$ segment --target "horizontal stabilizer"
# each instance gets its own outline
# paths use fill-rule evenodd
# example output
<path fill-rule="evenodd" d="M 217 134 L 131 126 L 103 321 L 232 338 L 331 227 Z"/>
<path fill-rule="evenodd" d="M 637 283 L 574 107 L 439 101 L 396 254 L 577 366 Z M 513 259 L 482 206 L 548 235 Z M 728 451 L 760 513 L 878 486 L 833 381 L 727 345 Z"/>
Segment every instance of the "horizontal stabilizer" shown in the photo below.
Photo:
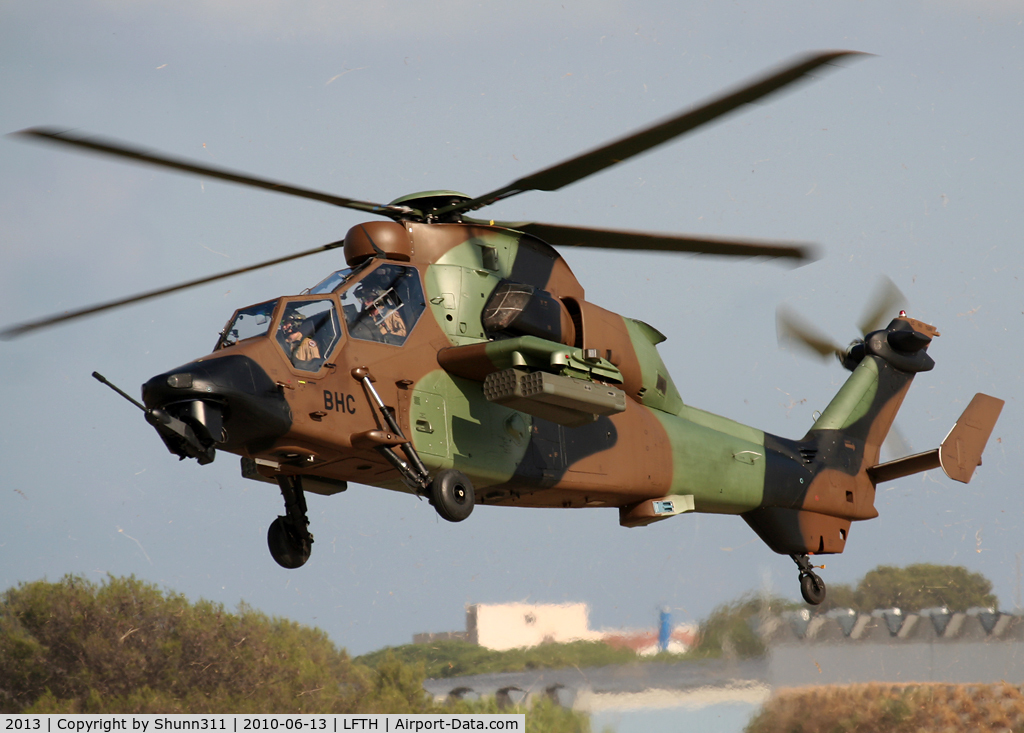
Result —
<path fill-rule="evenodd" d="M 902 458 L 868 468 L 867 473 L 874 484 L 929 470 L 940 466 L 949 478 L 964 483 L 969 482 L 977 466 L 981 465 L 981 456 L 1004 404 L 1002 400 L 978 392 L 965 410 L 938 449 Z"/>
<path fill-rule="evenodd" d="M 867 472 L 873 483 L 876 484 L 940 467 L 939 450 L 935 449 L 927 452 L 905 457 L 870 467 Z"/>

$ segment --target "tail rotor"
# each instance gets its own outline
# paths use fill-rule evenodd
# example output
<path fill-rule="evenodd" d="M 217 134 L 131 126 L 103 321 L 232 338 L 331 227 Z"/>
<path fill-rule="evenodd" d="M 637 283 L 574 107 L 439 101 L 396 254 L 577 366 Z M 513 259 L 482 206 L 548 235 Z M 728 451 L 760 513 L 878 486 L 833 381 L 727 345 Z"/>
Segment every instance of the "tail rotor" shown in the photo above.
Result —
<path fill-rule="evenodd" d="M 791 347 L 826 361 L 833 354 L 845 368 L 852 371 L 864 356 L 864 339 L 869 334 L 885 327 L 888 322 L 906 307 L 906 297 L 889 278 L 883 276 L 873 291 L 866 308 L 856 325 L 861 335 L 847 346 L 843 346 L 833 338 L 823 333 L 815 326 L 784 304 L 779 306 L 776 314 L 777 336 L 780 347 Z"/>

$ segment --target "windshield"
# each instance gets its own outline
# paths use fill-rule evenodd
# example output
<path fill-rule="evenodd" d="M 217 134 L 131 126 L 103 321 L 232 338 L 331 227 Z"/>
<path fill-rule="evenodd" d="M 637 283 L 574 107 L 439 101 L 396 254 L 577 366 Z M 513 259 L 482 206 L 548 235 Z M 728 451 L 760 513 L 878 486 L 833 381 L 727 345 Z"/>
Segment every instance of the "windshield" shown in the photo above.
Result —
<path fill-rule="evenodd" d="M 268 332 L 272 317 L 278 301 L 274 300 L 238 310 L 222 333 L 216 349 L 224 348 L 233 345 L 241 340 L 264 335 Z"/>
<path fill-rule="evenodd" d="M 334 291 L 342 285 L 352 276 L 355 271 L 353 268 L 345 268 L 345 269 L 334 272 L 318 284 L 308 290 L 308 294 L 326 294 Z"/>

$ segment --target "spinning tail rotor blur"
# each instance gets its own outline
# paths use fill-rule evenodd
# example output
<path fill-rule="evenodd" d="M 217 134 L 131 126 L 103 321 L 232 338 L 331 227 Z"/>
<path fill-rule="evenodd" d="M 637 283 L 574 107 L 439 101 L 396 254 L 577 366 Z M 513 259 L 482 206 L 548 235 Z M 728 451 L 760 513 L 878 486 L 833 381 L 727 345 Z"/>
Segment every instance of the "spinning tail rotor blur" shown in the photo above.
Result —
<path fill-rule="evenodd" d="M 845 347 L 784 304 L 778 306 L 776 316 L 777 336 L 780 347 L 785 348 L 792 346 L 798 351 L 826 360 L 830 356 L 835 356 L 839 362 L 851 371 L 862 355 L 864 338 L 872 332 L 883 328 L 894 317 L 903 313 L 907 305 L 906 297 L 888 277 L 883 276 L 876 286 L 857 324 L 860 336 Z"/>

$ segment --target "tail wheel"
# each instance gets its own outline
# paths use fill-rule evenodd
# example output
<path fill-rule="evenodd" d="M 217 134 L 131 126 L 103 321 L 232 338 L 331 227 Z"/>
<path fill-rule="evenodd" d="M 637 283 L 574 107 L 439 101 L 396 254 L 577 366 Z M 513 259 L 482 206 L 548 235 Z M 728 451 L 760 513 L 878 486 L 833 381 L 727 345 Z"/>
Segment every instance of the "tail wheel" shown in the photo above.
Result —
<path fill-rule="evenodd" d="M 475 493 L 471 482 L 462 472 L 451 469 L 446 469 L 438 473 L 431 483 L 431 502 L 440 516 L 449 522 L 459 522 L 469 517 L 473 510 L 475 502 Z"/>
<path fill-rule="evenodd" d="M 302 537 L 289 523 L 286 518 L 278 516 L 271 524 L 268 530 L 268 545 L 273 559 L 281 566 L 287 569 L 295 569 L 303 566 L 310 556 L 312 539 L 307 531 Z"/>
<path fill-rule="evenodd" d="M 818 605 L 822 603 L 826 596 L 826 587 L 824 582 L 820 577 L 813 573 L 805 573 L 800 576 L 800 583 L 801 595 L 808 604 L 813 605 Z"/>

